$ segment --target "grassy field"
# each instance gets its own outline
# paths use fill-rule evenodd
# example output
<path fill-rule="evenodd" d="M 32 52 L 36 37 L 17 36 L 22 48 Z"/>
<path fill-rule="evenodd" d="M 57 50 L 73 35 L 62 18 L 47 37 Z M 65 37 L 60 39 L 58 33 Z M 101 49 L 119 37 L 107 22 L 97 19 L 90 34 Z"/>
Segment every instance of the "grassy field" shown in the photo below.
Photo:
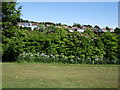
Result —
<path fill-rule="evenodd" d="M 31 63 L 19 63 L 21 64 L 15 63 L 3 63 L 2 66 L 2 87 L 5 88 L 117 88 L 118 86 L 118 66 L 116 65 L 95 65 L 69 64 L 45 64 L 39 63 L 41 64 Z"/>

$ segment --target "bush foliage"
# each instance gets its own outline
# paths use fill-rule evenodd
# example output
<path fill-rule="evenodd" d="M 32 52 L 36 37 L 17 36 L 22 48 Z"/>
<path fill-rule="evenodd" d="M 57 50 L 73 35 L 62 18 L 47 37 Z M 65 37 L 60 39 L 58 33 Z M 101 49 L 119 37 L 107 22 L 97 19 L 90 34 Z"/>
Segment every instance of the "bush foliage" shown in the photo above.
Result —
<path fill-rule="evenodd" d="M 43 62 L 50 63 L 48 62 L 63 63 L 79 63 L 98 64 L 119 64 L 120 62 L 119 60 L 120 56 L 120 36 L 117 34 L 108 32 L 100 34 L 101 35 L 94 34 L 92 30 L 91 29 L 87 29 L 86 32 L 82 33 L 80 33 L 76 31 L 72 33 L 68 32 L 67 29 L 61 28 L 54 28 L 54 30 L 50 28 L 53 28 L 54 27 L 46 28 L 50 30 L 40 32 L 39 30 L 32 31 L 26 30 L 21 30 L 17 29 L 14 27 L 11 28 L 6 30 L 4 30 L 2 31 L 3 45 L 2 43 L 3 48 L 2 53 L 3 61 L 8 61 L 8 62 L 12 61 L 25 62 Z"/>

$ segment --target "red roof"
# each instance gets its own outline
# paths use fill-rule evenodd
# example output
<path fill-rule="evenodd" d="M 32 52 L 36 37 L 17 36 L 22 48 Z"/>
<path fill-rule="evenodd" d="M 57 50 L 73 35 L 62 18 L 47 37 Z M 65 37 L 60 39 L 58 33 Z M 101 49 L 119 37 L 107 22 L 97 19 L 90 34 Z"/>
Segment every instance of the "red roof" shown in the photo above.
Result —
<path fill-rule="evenodd" d="M 37 23 L 32 23 L 32 25 L 40 25 Z"/>

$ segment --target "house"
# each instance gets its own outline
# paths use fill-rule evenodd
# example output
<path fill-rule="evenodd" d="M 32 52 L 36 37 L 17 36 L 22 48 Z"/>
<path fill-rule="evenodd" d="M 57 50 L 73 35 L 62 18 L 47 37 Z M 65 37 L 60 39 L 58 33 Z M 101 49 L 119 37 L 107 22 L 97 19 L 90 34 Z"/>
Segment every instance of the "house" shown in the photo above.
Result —
<path fill-rule="evenodd" d="M 53 25 L 47 24 L 46 23 L 45 27 L 48 27 Z"/>
<path fill-rule="evenodd" d="M 18 26 L 26 27 L 30 27 L 31 25 L 31 23 L 20 23 L 22 22 L 18 23 Z"/>
<path fill-rule="evenodd" d="M 102 28 L 103 32 L 109 32 L 105 29 L 107 28 Z"/>
<path fill-rule="evenodd" d="M 40 24 L 36 23 L 31 23 L 31 27 L 30 25 L 32 31 L 33 30 L 35 29 L 33 28 L 38 28 L 38 25 Z"/>
<path fill-rule="evenodd" d="M 98 33 L 103 33 L 103 31 L 104 30 L 100 29 L 96 31 L 98 31 Z"/>
<path fill-rule="evenodd" d="M 80 28 L 76 30 L 79 32 L 84 32 L 86 30 L 84 29 L 80 29 Z"/>
<path fill-rule="evenodd" d="M 75 32 L 71 29 L 67 30 L 70 32 Z"/>
<path fill-rule="evenodd" d="M 111 28 L 108 30 L 105 29 L 107 28 L 102 28 L 103 32 L 114 32 L 114 30 L 115 29 Z"/>
<path fill-rule="evenodd" d="M 114 29 L 112 28 L 110 28 L 110 32 L 114 32 Z"/>
<path fill-rule="evenodd" d="M 63 25 L 63 28 L 69 28 L 69 26 L 65 25 Z"/>
<path fill-rule="evenodd" d="M 18 24 L 19 28 L 20 26 L 23 27 L 30 27 L 32 31 L 33 30 L 35 29 L 33 28 L 37 28 L 39 24 L 37 23 L 30 23 L 32 22 L 25 23 L 19 22 Z"/>
<path fill-rule="evenodd" d="M 86 29 L 82 29 L 77 27 L 71 27 L 73 28 L 69 28 L 68 31 L 71 32 L 77 31 L 80 32 L 84 32 L 85 30 Z"/>
<path fill-rule="evenodd" d="M 60 26 L 54 26 L 57 28 L 63 28 Z"/>
<path fill-rule="evenodd" d="M 72 28 L 68 28 L 69 33 L 70 32 L 74 32 L 74 29 Z"/>
<path fill-rule="evenodd" d="M 83 25 L 82 28 L 83 29 L 87 29 L 89 27 L 87 25 Z"/>

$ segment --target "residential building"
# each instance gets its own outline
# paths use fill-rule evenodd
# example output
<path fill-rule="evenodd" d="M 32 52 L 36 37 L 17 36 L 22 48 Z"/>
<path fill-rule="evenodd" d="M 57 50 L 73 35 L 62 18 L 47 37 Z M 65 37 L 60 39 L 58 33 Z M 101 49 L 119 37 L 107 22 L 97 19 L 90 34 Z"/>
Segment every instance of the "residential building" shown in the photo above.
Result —
<path fill-rule="evenodd" d="M 85 30 L 86 29 L 82 29 L 77 27 L 73 27 L 68 29 L 70 33 L 71 32 L 77 31 L 80 32 L 84 32 Z"/>
<path fill-rule="evenodd" d="M 33 28 L 37 28 L 39 24 L 37 23 L 30 23 L 32 22 L 24 23 L 20 22 L 19 21 L 18 26 L 26 27 L 30 27 L 32 31 L 33 30 L 35 29 Z"/>
<path fill-rule="evenodd" d="M 77 29 L 78 32 L 84 32 L 86 30 L 84 29 Z"/>

